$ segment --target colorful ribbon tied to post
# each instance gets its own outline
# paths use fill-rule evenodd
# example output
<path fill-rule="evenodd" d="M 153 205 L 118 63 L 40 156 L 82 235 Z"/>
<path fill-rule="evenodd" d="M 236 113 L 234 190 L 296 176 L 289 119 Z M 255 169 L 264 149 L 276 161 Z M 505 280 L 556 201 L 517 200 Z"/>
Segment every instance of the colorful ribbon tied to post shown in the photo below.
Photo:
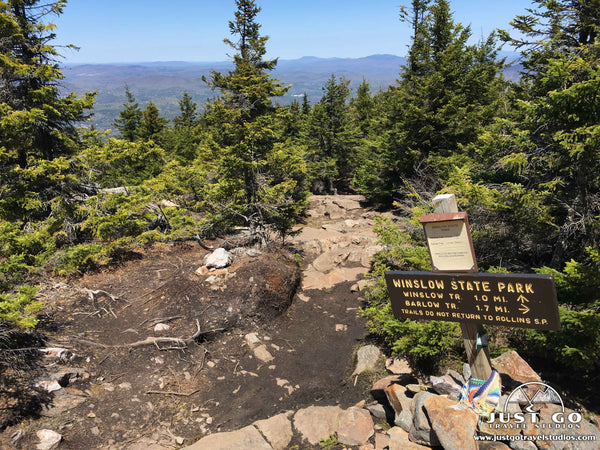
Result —
<path fill-rule="evenodd" d="M 488 380 L 479 380 L 471 377 L 463 386 L 460 401 L 460 403 L 472 409 L 478 414 L 484 417 L 489 416 L 498 406 L 501 393 L 501 382 L 499 374 L 496 370 L 493 370 Z"/>

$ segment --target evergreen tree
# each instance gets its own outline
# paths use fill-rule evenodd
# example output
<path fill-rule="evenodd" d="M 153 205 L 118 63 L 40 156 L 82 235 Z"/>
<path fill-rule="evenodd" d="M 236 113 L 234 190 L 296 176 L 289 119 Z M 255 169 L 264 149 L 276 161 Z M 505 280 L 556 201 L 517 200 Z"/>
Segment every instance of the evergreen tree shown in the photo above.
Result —
<path fill-rule="evenodd" d="M 313 184 L 321 186 L 317 191 L 324 190 L 330 193 L 337 189 L 348 190 L 353 168 L 355 163 L 355 157 L 354 153 L 358 132 L 351 119 L 348 101 L 351 91 L 349 87 L 349 81 L 343 78 L 337 79 L 333 74 L 321 89 L 325 92 L 321 99 L 313 108 L 310 120 L 310 135 L 312 140 L 309 161 L 311 173 L 314 179 Z"/>
<path fill-rule="evenodd" d="M 200 122 L 198 118 L 197 105 L 188 93 L 184 93 L 182 98 L 179 102 L 180 113 L 173 120 L 174 125 L 168 134 L 168 138 L 164 146 L 171 152 L 175 154 L 178 160 L 182 162 L 188 162 L 193 160 L 197 155 L 202 132 L 200 128 Z"/>
<path fill-rule="evenodd" d="M 173 121 L 175 128 L 189 128 L 194 127 L 197 123 L 198 118 L 197 115 L 197 104 L 193 101 L 191 96 L 186 92 L 184 92 L 182 99 L 178 102 L 180 110 L 179 115 L 175 117 Z"/>
<path fill-rule="evenodd" d="M 310 114 L 311 110 L 311 106 L 306 93 L 303 96 L 302 104 L 301 107 L 301 111 L 303 115 L 307 116 Z"/>
<path fill-rule="evenodd" d="M 484 130 L 485 126 L 493 121 L 500 108 L 500 94 L 504 88 L 504 80 L 498 76 L 504 64 L 496 59 L 497 48 L 494 35 L 476 45 L 469 45 L 470 29 L 454 22 L 447 0 L 436 0 L 431 3 L 422 1 L 414 1 L 412 16 L 405 12 L 401 17 L 410 24 L 414 33 L 407 66 L 403 67 L 398 85 L 391 88 L 381 97 L 385 106 L 385 115 L 380 127 L 383 147 L 373 155 L 377 159 L 370 164 L 378 173 L 367 177 L 374 196 L 391 199 L 407 177 L 426 181 L 429 190 L 437 189 L 437 174 L 446 177 L 454 165 L 462 166 L 470 161 L 471 156 L 467 150 Z"/>
<path fill-rule="evenodd" d="M 139 137 L 143 140 L 153 140 L 160 144 L 161 136 L 169 120 L 159 115 L 159 110 L 153 102 L 149 102 L 146 108 L 143 112 L 139 128 Z"/>
<path fill-rule="evenodd" d="M 122 138 L 128 141 L 133 142 L 139 138 L 140 132 L 141 122 L 143 118 L 143 113 L 130 90 L 129 90 L 128 86 L 125 86 L 125 92 L 127 99 L 126 103 L 123 104 L 124 109 L 120 111 L 118 119 L 117 117 L 113 124 L 119 131 Z"/>
<path fill-rule="evenodd" d="M 304 194 L 303 181 L 303 166 L 296 150 L 291 148 L 286 151 L 276 144 L 276 110 L 270 98 L 282 96 L 289 89 L 270 77 L 269 72 L 277 65 L 277 59 L 265 60 L 267 37 L 259 35 L 260 25 L 255 19 L 260 10 L 252 0 L 236 0 L 237 9 L 234 20 L 228 23 L 232 38 L 223 41 L 236 51 L 233 57 L 234 70 L 224 74 L 213 70 L 209 79 L 204 79 L 212 88 L 220 90 L 221 96 L 207 105 L 204 118 L 215 143 L 220 147 L 218 166 L 218 183 L 214 186 L 215 212 L 221 220 L 244 224 L 250 227 L 252 233 L 265 244 L 269 238 L 269 230 L 274 229 L 283 235 L 288 232 L 298 211 L 303 207 Z"/>
<path fill-rule="evenodd" d="M 77 187 L 74 179 L 66 174 L 71 164 L 67 157 L 75 153 L 80 142 L 77 125 L 89 118 L 95 94 L 91 93 L 78 98 L 76 94 L 60 95 L 58 84 L 63 77 L 56 61 L 59 56 L 56 50 L 50 43 L 55 37 L 54 25 L 42 22 L 50 15 L 60 15 L 67 1 L 45 2 L 34 0 L 9 0 L 0 3 L 0 162 L 2 169 L 0 176 L 0 217 L 25 220 L 45 217 L 49 214 L 52 199 L 59 195 L 65 195 Z"/>
<path fill-rule="evenodd" d="M 356 96 L 350 100 L 350 107 L 354 117 L 354 121 L 360 129 L 361 137 L 366 138 L 370 132 L 377 114 L 375 102 L 371 94 L 369 83 L 364 79 L 357 89 Z"/>
<path fill-rule="evenodd" d="M 535 0 L 537 8 L 529 10 L 529 14 L 518 16 L 511 23 L 521 35 L 513 38 L 505 31 L 502 35 L 504 39 L 522 49 L 524 71 L 518 93 L 521 100 L 518 104 L 520 115 L 513 134 L 526 136 L 528 143 L 506 157 L 511 161 L 517 161 L 524 178 L 523 183 L 532 190 L 545 193 L 545 205 L 553 210 L 554 220 L 559 229 L 558 235 L 548 235 L 553 249 L 552 267 L 559 268 L 572 257 L 579 257 L 587 246 L 598 248 L 600 237 L 598 218 L 600 214 L 600 99 L 597 93 L 600 89 L 600 66 L 598 62 L 600 55 L 600 42 L 597 37 L 600 26 L 600 9 L 597 1 L 591 0 L 576 1 L 568 0 Z"/>
<path fill-rule="evenodd" d="M 23 276 L 42 263 L 57 246 L 52 237 L 70 226 L 76 204 L 75 198 L 82 193 L 82 187 L 75 175 L 75 155 L 82 143 L 77 126 L 89 118 L 95 94 L 89 93 L 80 98 L 73 93 L 62 96 L 59 91 L 59 83 L 63 77 L 57 62 L 59 55 L 51 42 L 55 37 L 53 24 L 44 22 L 52 15 L 61 15 L 67 1 L 46 2 L 34 0 L 0 0 L 0 290 L 0 321 L 19 327 L 32 327 L 37 321 L 30 315 L 40 310 L 42 304 L 35 299 L 36 288 L 22 285 L 14 295 L 3 293 L 22 281 Z M 11 339 L 4 339 L 5 349 L 13 343 Z M 7 362 L 3 356 L 2 366 Z"/>

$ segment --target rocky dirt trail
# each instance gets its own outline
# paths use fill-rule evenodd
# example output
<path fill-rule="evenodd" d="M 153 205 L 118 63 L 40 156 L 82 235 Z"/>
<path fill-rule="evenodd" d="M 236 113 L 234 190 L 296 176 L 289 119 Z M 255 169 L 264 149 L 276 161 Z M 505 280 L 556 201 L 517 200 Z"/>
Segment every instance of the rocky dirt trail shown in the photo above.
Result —
<path fill-rule="evenodd" d="M 298 236 L 289 243 L 293 253 L 227 246 L 234 261 L 226 268 L 209 270 L 202 262 L 209 252 L 196 244 L 158 246 L 113 269 L 71 280 L 55 280 L 42 288 L 39 295 L 47 305 L 41 330 L 49 337 L 44 367 L 36 381 L 39 387 L 51 393 L 51 401 L 34 417 L 4 429 L 1 444 L 8 448 L 37 448 L 40 429 L 61 434 L 60 448 L 162 449 L 179 448 L 210 434 L 240 429 L 258 421 L 312 406 L 348 407 L 363 399 L 364 393 L 353 384 L 354 354 L 367 333 L 363 319 L 359 317 L 361 279 L 378 247 L 372 229 L 377 213 L 362 209 L 359 196 L 313 196 L 309 215 Z M 290 442 L 302 443 L 302 435 L 295 433 Z"/>

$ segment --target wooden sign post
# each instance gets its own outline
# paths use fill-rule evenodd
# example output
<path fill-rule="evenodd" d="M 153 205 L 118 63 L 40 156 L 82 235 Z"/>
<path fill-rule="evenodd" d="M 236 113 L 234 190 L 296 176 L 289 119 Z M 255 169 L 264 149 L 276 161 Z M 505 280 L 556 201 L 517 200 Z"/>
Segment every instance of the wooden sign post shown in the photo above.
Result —
<path fill-rule="evenodd" d="M 490 324 L 549 330 L 558 330 L 560 326 L 557 297 L 553 277 L 549 275 L 478 273 L 466 212 L 459 213 L 454 194 L 436 196 L 433 200 L 436 214 L 421 217 L 427 239 L 434 272 L 412 272 L 390 271 L 385 274 L 394 316 L 400 318 L 453 321 L 460 323 L 472 377 L 478 380 L 488 380 L 492 372 L 484 323 Z"/>
<path fill-rule="evenodd" d="M 471 369 L 472 376 L 477 379 L 486 380 L 490 377 L 492 371 L 487 342 L 487 333 L 481 323 L 461 322 L 460 324 L 468 361 Z M 454 213 L 458 213 L 458 207 L 454 194 L 438 195 L 433 200 L 434 210 L 435 214 Z M 471 234 L 470 230 L 466 229 L 470 239 Z M 476 268 L 476 259 L 474 262 Z"/>

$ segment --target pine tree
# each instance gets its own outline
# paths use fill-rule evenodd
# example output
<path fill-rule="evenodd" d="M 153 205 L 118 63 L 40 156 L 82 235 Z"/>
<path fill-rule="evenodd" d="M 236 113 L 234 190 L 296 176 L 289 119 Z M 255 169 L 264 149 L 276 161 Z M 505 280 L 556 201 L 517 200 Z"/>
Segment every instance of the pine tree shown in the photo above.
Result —
<path fill-rule="evenodd" d="M 119 117 L 115 119 L 113 124 L 119 131 L 122 138 L 133 143 L 139 138 L 141 122 L 143 117 L 143 113 L 134 97 L 126 84 L 125 89 L 125 93 L 127 100 L 123 105 L 125 107 L 119 113 Z"/>
<path fill-rule="evenodd" d="M 276 110 L 270 98 L 282 96 L 289 89 L 270 77 L 269 72 L 277 65 L 277 59 L 265 60 L 267 36 L 260 36 L 260 25 L 255 19 L 260 10 L 252 0 L 236 0 L 237 9 L 234 20 L 229 22 L 229 29 L 233 39 L 223 39 L 236 52 L 233 57 L 234 70 L 224 74 L 212 70 L 210 78 L 204 80 L 214 89 L 218 89 L 221 95 L 207 105 L 204 119 L 211 132 L 213 141 L 220 147 L 218 166 L 218 183 L 214 186 L 215 214 L 220 216 L 217 220 L 241 223 L 250 227 L 252 233 L 265 244 L 269 237 L 269 230 L 274 229 L 284 236 L 288 232 L 298 211 L 302 209 L 304 197 L 302 160 L 298 156 L 297 149 L 284 150 L 277 142 Z"/>

